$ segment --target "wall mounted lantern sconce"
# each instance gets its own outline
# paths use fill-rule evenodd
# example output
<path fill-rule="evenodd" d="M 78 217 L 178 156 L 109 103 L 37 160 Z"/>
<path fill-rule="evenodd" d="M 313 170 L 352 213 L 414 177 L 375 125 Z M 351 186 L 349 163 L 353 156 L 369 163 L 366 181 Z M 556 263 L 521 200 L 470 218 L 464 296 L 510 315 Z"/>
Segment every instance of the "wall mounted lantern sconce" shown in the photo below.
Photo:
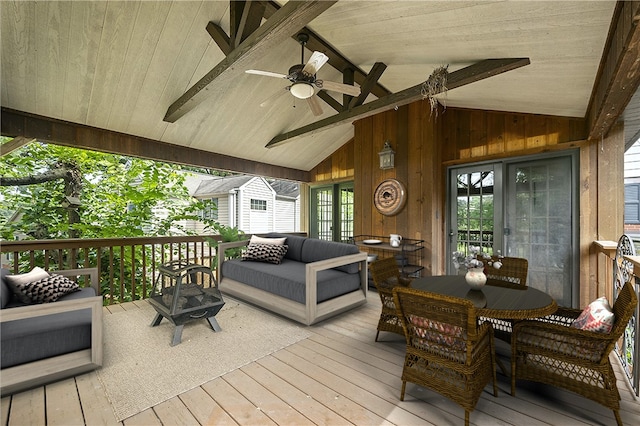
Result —
<path fill-rule="evenodd" d="M 383 149 L 379 153 L 380 168 L 384 170 L 386 169 L 390 169 L 394 168 L 394 157 L 395 153 L 391 147 L 389 140 L 385 141 Z"/>

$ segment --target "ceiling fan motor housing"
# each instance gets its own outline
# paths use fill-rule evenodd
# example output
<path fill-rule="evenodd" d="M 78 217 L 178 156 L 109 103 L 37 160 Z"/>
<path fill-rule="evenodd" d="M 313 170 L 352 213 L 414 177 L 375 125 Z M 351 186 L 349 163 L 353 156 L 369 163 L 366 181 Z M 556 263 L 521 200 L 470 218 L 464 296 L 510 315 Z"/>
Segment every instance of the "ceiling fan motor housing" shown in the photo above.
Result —
<path fill-rule="evenodd" d="M 287 77 L 292 83 L 301 82 L 314 83 L 316 79 L 315 74 L 310 74 L 303 72 L 304 64 L 298 64 L 294 65 L 289 69 Z"/>

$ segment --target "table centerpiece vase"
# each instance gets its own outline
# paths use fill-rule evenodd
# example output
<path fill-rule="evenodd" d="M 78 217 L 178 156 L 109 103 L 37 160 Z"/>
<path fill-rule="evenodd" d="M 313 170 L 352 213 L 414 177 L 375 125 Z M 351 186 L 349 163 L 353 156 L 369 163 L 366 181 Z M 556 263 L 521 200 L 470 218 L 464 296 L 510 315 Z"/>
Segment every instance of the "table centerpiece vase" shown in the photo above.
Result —
<path fill-rule="evenodd" d="M 479 267 L 477 268 L 469 268 L 465 275 L 465 279 L 467 283 L 471 289 L 478 290 L 482 289 L 485 284 L 486 284 L 487 278 L 484 272 L 484 268 Z"/>

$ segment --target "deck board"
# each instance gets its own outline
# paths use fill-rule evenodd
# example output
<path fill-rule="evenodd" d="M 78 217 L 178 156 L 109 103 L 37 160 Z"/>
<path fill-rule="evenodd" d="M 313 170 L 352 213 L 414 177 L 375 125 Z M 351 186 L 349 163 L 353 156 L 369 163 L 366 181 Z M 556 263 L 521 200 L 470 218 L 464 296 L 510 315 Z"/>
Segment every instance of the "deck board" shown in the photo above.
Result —
<path fill-rule="evenodd" d="M 180 398 L 189 409 L 200 424 L 214 424 L 217 426 L 234 426 L 239 424 L 215 402 L 215 400 L 200 387 L 197 387 L 180 395 Z"/>
<path fill-rule="evenodd" d="M 405 401 L 399 401 L 402 365 L 404 358 L 404 336 L 386 332 L 380 333 L 380 341 L 374 342 L 380 309 L 380 300 L 372 290 L 368 304 L 310 327 L 311 337 L 287 347 L 146 410 L 120 422 L 123 426 L 178 424 L 254 425 L 349 424 L 414 424 L 457 425 L 463 422 L 465 410 L 433 391 L 408 383 Z M 510 379 L 498 372 L 499 395 L 495 399 L 489 383 L 471 416 L 471 423 L 477 425 L 607 425 L 615 423 L 613 413 L 605 407 L 567 391 L 535 383 L 518 382 L 516 397 L 510 396 Z M 95 372 L 86 374 L 2 398 L 2 425 L 96 425 L 117 425 L 115 415 Z M 621 416 L 625 424 L 639 424 L 640 406 L 624 379 L 621 366 L 615 361 L 614 366 L 621 395 Z M 105 314 L 139 308 L 139 304 L 133 302 L 104 308 Z M 509 346 L 500 344 L 498 351 L 503 362 L 508 366 Z"/>

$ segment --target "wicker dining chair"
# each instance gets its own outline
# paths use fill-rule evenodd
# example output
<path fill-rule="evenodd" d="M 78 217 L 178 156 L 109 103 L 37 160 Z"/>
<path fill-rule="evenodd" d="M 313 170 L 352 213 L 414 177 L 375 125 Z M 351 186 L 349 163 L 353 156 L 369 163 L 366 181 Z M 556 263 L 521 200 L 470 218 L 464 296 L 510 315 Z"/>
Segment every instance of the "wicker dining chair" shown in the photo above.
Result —
<path fill-rule="evenodd" d="M 492 262 L 499 260 L 503 264 L 498 270 L 490 265 L 486 265 L 485 272 L 488 285 L 516 288 L 526 288 L 528 269 L 528 260 L 524 258 L 510 257 L 503 257 L 499 258 L 494 256 Z M 495 337 L 510 344 L 513 324 L 513 320 L 507 320 L 491 318 L 483 318 L 481 319 L 490 321 L 494 329 L 494 333 Z"/>
<path fill-rule="evenodd" d="M 369 265 L 369 270 L 375 286 L 382 303 L 382 309 L 378 323 L 375 341 L 377 341 L 381 331 L 386 331 L 404 335 L 404 332 L 400 321 L 396 313 L 396 308 L 394 303 L 392 289 L 398 286 L 409 287 L 411 280 L 401 276 L 397 262 L 394 257 L 390 257 L 377 260 L 373 262 Z"/>
<path fill-rule="evenodd" d="M 516 380 L 521 379 L 544 383 L 564 388 L 597 402 L 613 410 L 618 425 L 623 425 L 619 413 L 619 403 L 620 397 L 616 384 L 616 379 L 609 357 L 617 341 L 625 330 L 638 302 L 632 283 L 627 281 L 621 290 L 612 308 L 615 318 L 613 327 L 609 333 L 582 330 L 571 326 L 572 322 L 580 315 L 581 310 L 561 307 L 553 314 L 538 320 L 526 320 L 515 324 L 512 339 L 512 373 L 511 394 L 515 395 Z"/>
<path fill-rule="evenodd" d="M 437 294 L 415 289 L 398 287 L 393 291 L 394 299 L 406 338 L 406 352 L 402 375 L 402 387 L 400 399 L 404 400 L 405 390 L 407 381 L 430 389 L 454 401 L 465 409 L 465 425 L 469 425 L 469 415 L 474 409 L 487 383 L 493 378 L 493 394 L 497 397 L 497 391 L 493 330 L 490 323 L 484 322 L 478 325 L 475 307 L 472 302 L 465 299 Z"/>

